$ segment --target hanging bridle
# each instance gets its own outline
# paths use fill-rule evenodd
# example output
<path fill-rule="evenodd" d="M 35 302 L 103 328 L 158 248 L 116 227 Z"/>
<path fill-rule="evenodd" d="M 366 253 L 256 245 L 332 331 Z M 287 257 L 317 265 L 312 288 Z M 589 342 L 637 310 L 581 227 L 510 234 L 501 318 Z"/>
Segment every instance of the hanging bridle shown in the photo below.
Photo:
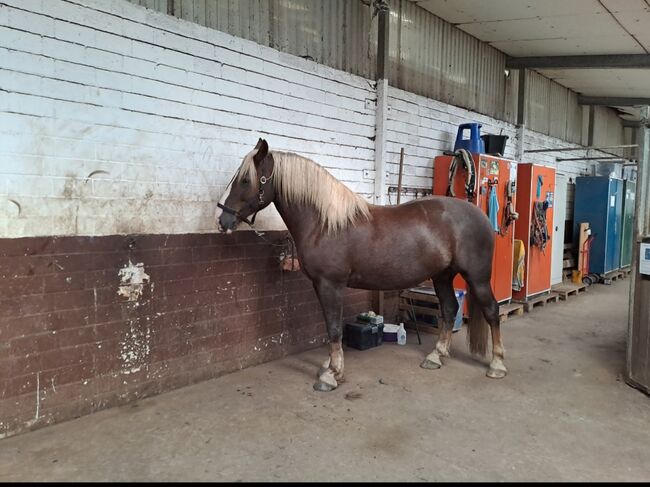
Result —
<path fill-rule="evenodd" d="M 450 165 L 448 178 L 449 184 L 447 190 L 447 196 L 455 197 L 454 181 L 459 159 L 465 167 L 467 178 L 465 185 L 465 190 L 468 201 L 472 202 L 476 191 L 476 182 L 477 178 L 476 173 L 476 169 L 474 162 L 470 153 L 464 149 L 460 149 L 456 152 L 452 153 L 454 157 Z"/>

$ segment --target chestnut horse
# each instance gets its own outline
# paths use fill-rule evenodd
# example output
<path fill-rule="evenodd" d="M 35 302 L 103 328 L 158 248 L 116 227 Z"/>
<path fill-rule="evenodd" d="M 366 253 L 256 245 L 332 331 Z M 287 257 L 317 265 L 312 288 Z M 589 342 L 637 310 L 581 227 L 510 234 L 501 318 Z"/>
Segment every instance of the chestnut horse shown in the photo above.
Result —
<path fill-rule="evenodd" d="M 342 345 L 342 296 L 345 287 L 373 290 L 395 290 L 411 287 L 431 278 L 441 305 L 441 326 L 435 349 L 420 363 L 423 368 L 436 369 L 442 366 L 441 357 L 448 357 L 454 321 L 459 307 L 452 282 L 459 272 L 467 283 L 469 304 L 468 342 L 472 353 L 486 355 L 488 336 L 488 322 L 492 337 L 492 357 L 487 376 L 501 379 L 507 373 L 500 333 L 499 309 L 490 285 L 494 239 L 494 234 L 487 217 L 474 205 L 459 199 L 448 197 L 429 197 L 394 206 L 372 206 L 314 162 L 296 154 L 269 150 L 267 142 L 261 138 L 255 148 L 244 159 L 217 206 L 216 219 L 219 230 L 229 233 L 243 221 L 249 223 L 248 218 L 273 202 L 295 242 L 301 269 L 311 280 L 323 310 L 329 338 L 330 356 L 319 371 L 314 390 L 331 391 L 343 381 L 344 363 Z"/>

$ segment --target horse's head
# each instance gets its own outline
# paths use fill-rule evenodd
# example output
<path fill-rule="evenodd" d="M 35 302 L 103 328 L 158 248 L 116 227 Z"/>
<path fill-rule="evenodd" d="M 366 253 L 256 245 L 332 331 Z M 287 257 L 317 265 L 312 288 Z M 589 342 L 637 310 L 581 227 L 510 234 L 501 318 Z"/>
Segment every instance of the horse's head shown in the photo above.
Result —
<path fill-rule="evenodd" d="M 219 231 L 231 232 L 243 221 L 250 223 L 248 217 L 255 214 L 270 204 L 276 195 L 272 179 L 274 163 L 273 158 L 269 152 L 267 142 L 260 138 L 255 149 L 245 157 L 240 167 L 218 203 L 216 213 L 216 223 Z"/>

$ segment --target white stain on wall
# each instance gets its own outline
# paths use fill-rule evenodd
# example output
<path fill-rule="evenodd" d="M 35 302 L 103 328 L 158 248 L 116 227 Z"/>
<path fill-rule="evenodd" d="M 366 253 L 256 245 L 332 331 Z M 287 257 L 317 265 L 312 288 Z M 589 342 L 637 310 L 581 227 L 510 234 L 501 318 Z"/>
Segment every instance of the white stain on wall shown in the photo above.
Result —
<path fill-rule="evenodd" d="M 142 294 L 145 282 L 149 281 L 150 277 L 145 271 L 143 263 L 134 264 L 129 260 L 128 266 L 127 264 L 119 271 L 120 285 L 118 289 L 118 295 L 127 297 L 129 301 L 138 301 L 138 300 Z"/>
<path fill-rule="evenodd" d="M 151 333 L 151 329 L 149 325 L 142 327 L 139 319 L 129 321 L 129 328 L 124 339 L 120 343 L 120 357 L 122 361 L 122 374 L 128 374 L 135 373 L 141 370 L 146 364 L 150 353 Z"/>
<path fill-rule="evenodd" d="M 121 374 L 129 374 L 140 371 L 147 363 L 151 348 L 151 330 L 149 318 L 143 321 L 137 317 L 128 320 L 128 328 L 119 344 L 120 348 L 120 358 L 122 362 Z M 117 294 L 127 298 L 127 308 L 132 309 L 139 306 L 145 283 L 150 282 L 150 277 L 145 271 L 143 263 L 134 264 L 130 260 L 118 273 L 120 283 Z M 151 282 L 149 290 L 153 293 L 154 286 Z"/>

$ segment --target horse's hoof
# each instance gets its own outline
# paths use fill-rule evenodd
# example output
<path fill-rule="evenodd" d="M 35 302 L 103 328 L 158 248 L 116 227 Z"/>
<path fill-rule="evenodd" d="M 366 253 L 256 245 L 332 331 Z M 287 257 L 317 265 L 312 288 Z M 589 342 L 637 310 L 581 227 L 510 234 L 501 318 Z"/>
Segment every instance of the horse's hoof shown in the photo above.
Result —
<path fill-rule="evenodd" d="M 420 365 L 421 368 L 432 370 L 439 369 L 441 366 L 441 364 L 432 361 L 428 359 L 425 359 Z"/>
<path fill-rule="evenodd" d="M 507 371 L 502 369 L 489 368 L 488 372 L 486 373 L 487 377 L 495 379 L 499 379 L 503 378 L 507 375 Z"/>
<path fill-rule="evenodd" d="M 327 371 L 329 367 L 322 367 L 318 369 L 316 376 L 318 378 L 322 375 Z"/>
<path fill-rule="evenodd" d="M 321 392 L 329 392 L 335 389 L 337 387 L 322 381 L 318 381 L 313 385 L 313 389 L 316 391 Z"/>

